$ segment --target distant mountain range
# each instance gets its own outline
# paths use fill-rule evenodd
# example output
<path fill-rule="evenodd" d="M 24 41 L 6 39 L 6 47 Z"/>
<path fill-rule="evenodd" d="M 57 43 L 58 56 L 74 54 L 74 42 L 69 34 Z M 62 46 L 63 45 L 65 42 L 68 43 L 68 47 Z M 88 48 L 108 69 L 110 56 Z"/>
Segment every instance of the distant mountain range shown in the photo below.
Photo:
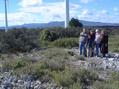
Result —
<path fill-rule="evenodd" d="M 27 28 L 46 28 L 50 27 L 48 28 L 53 27 L 64 27 L 64 21 L 54 21 L 56 22 L 42 23 L 35 23 L 25 24 L 21 25 L 11 26 L 8 28 L 24 28 L 22 27 Z M 119 26 L 119 23 L 108 23 L 98 22 L 86 21 L 80 20 L 80 21 L 85 27 L 88 26 Z M 4 27 L 0 27 L 1 28 L 2 28 Z"/>
<path fill-rule="evenodd" d="M 98 22 L 88 21 L 80 20 L 81 23 L 85 26 L 119 26 L 119 23 L 110 23 Z"/>

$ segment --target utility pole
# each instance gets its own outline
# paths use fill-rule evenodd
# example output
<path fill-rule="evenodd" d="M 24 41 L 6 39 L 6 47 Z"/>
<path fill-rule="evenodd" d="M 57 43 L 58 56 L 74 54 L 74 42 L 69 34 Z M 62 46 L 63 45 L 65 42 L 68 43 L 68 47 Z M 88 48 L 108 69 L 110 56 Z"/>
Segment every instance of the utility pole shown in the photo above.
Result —
<path fill-rule="evenodd" d="M 9 31 L 8 30 L 8 22 L 7 9 L 7 0 L 4 0 L 5 8 L 5 32 Z"/>
<path fill-rule="evenodd" d="M 65 21 L 65 27 L 66 29 L 69 25 L 69 0 L 65 0 L 65 14 L 66 12 Z"/>

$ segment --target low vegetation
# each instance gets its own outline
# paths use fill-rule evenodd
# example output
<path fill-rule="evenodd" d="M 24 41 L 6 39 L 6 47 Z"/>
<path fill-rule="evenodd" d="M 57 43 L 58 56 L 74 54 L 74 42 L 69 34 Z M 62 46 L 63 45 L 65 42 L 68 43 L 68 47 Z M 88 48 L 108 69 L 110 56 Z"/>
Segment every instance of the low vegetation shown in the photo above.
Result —
<path fill-rule="evenodd" d="M 25 57 L 18 59 L 14 59 L 10 60 L 4 59 L 3 66 L 1 67 L 5 70 L 13 70 L 13 74 L 12 72 L 13 76 L 14 74 L 19 76 L 23 74 L 33 74 L 37 76 L 42 82 L 49 81 L 53 81 L 58 85 L 56 86 L 62 87 L 65 89 L 89 89 L 89 87 L 92 87 L 92 89 L 118 89 L 119 87 L 119 77 L 118 79 L 119 73 L 117 72 L 113 72 L 105 71 L 105 73 L 107 73 L 109 77 L 109 79 L 101 79 L 99 76 L 99 75 L 101 72 L 102 71 L 92 69 L 78 68 L 78 69 L 73 67 L 73 66 L 68 64 L 70 60 L 71 61 L 74 61 L 69 59 L 74 55 L 71 55 L 69 51 L 62 48 L 51 48 L 44 51 L 40 53 L 45 56 L 44 57 L 42 60 L 39 60 L 35 61 L 24 58 Z M 81 60 L 83 59 L 77 58 L 76 56 L 76 60 Z M 102 72 L 104 72 L 103 69 Z"/>
<path fill-rule="evenodd" d="M 119 77 L 118 79 L 119 73 L 117 72 L 112 72 L 100 70 L 90 69 L 86 69 L 81 67 L 79 68 L 75 68 L 72 64 L 71 66 L 70 62 L 75 61 L 83 61 L 87 60 L 84 57 L 75 55 L 76 54 L 69 51 L 65 49 L 70 48 L 77 47 L 79 46 L 79 42 L 78 38 L 81 30 L 81 28 L 66 28 L 68 29 L 60 28 L 48 28 L 50 29 L 40 30 L 16 29 L 8 31 L 7 33 L 1 31 L 0 34 L 0 53 L 14 53 L 25 52 L 29 52 L 34 49 L 44 48 L 45 46 L 46 50 L 41 50 L 43 51 L 39 53 L 43 56 L 41 59 L 35 61 L 25 57 L 13 59 L 7 58 L 1 58 L 1 55 L 0 57 L 2 65 L 3 66 L 0 66 L 3 71 L 6 71 L 13 70 L 12 74 L 14 75 L 18 75 L 19 76 L 23 74 L 33 74 L 37 76 L 42 82 L 47 81 L 54 81 L 57 85 L 58 86 L 63 87 L 63 89 L 119 89 Z M 117 32 L 111 30 L 109 34 L 109 50 L 112 52 L 119 52 L 119 43 L 118 41 L 119 37 L 117 34 L 118 30 Z M 99 76 L 101 72 L 107 73 L 109 77 L 108 79 L 101 79 Z"/>
<path fill-rule="evenodd" d="M 109 38 L 109 50 L 113 52 L 119 52 L 119 39 L 118 41 L 119 37 L 118 35 L 111 35 Z"/>
<path fill-rule="evenodd" d="M 79 45 L 79 41 L 78 40 L 80 39 L 76 38 L 63 38 L 65 39 L 60 39 L 56 40 L 51 43 L 51 46 L 58 47 L 69 48 L 78 47 Z"/>
<path fill-rule="evenodd" d="M 9 30 L 6 34 L 2 29 L 0 32 L 0 53 L 19 52 L 29 52 L 34 49 L 44 48 L 51 47 L 63 47 L 67 48 L 78 47 L 78 43 L 79 43 L 78 39 L 82 28 L 77 27 L 77 28 L 74 27 L 70 28 L 66 28 L 66 29 L 59 27 L 55 28 L 39 29 L 31 29 L 21 28 L 17 29 L 15 28 L 11 30 Z M 118 45 L 118 28 L 111 28 L 105 27 L 103 28 L 99 28 L 106 30 L 109 34 L 110 39 L 109 42 L 109 49 L 112 51 L 118 52 L 119 48 L 118 47 L 119 43 Z M 93 30 L 96 28 L 86 28 L 89 30 Z"/>

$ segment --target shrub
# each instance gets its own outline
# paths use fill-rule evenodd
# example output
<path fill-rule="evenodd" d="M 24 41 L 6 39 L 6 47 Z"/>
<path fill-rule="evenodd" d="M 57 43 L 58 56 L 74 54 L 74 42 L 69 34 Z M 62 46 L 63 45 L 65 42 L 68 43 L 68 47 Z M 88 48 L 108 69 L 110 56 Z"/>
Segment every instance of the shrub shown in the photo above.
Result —
<path fill-rule="evenodd" d="M 69 52 L 64 49 L 60 48 L 50 48 L 46 50 L 42 53 L 47 59 L 50 59 L 48 61 L 52 59 L 53 59 L 57 61 L 65 62 L 67 60 L 69 60 L 67 59 L 71 56 L 67 53 Z"/>
<path fill-rule="evenodd" d="M 50 31 L 46 29 L 44 31 L 43 29 L 40 33 L 40 41 L 51 41 L 52 39 L 52 35 Z"/>
<path fill-rule="evenodd" d="M 25 58 L 21 59 L 11 59 L 7 60 L 9 59 L 5 60 L 4 60 L 2 68 L 5 70 L 11 70 L 12 69 L 13 70 L 18 69 L 23 67 L 28 66 L 32 64 L 32 61 L 31 60 L 23 59 Z"/>
<path fill-rule="evenodd" d="M 94 71 L 83 69 L 82 69 L 78 71 L 76 70 L 75 69 L 73 76 L 74 74 L 73 78 L 74 80 L 80 82 L 81 86 L 84 87 L 88 86 L 92 84 L 93 84 L 94 81 L 98 80 L 98 76 Z"/>
<path fill-rule="evenodd" d="M 16 29 L 10 30 L 6 33 L 4 33 L 1 35 L 0 44 L 0 52 L 16 52 L 16 51 L 20 52 L 24 52 L 29 51 L 35 48 L 38 48 L 39 46 L 38 42 L 39 43 L 38 39 L 39 33 L 37 30 L 32 30 L 28 29 L 30 30 L 23 28 L 21 29 Z"/>
<path fill-rule="evenodd" d="M 69 89 L 81 89 L 81 86 L 79 82 L 77 82 L 72 85 L 70 85 Z"/>
<path fill-rule="evenodd" d="M 52 59 L 46 62 L 46 63 L 49 69 L 51 69 L 51 71 L 61 71 L 65 69 L 65 65 L 64 62 L 63 62 L 59 60 L 56 60 Z"/>
<path fill-rule="evenodd" d="M 70 28 L 65 28 L 67 29 L 63 28 L 54 28 L 48 29 L 50 32 L 51 33 L 54 35 L 53 38 L 53 40 L 52 41 L 62 38 L 77 37 L 79 37 L 80 33 L 82 28 L 77 28 L 74 27 Z"/>
<path fill-rule="evenodd" d="M 81 23 L 80 22 L 78 19 L 72 18 L 70 22 L 69 21 L 69 26 L 72 27 L 83 27 L 83 24 Z"/>
<path fill-rule="evenodd" d="M 94 83 L 92 88 L 95 89 L 119 89 L 119 81 L 117 82 L 118 81 L 110 82 L 109 80 L 107 81 L 97 81 Z"/>
<path fill-rule="evenodd" d="M 19 61 L 14 65 L 14 69 L 20 68 L 25 66 L 27 64 L 23 61 Z"/>
<path fill-rule="evenodd" d="M 38 77 L 41 77 L 49 73 L 50 70 L 48 70 L 48 67 L 45 62 L 38 62 L 36 63 L 29 63 L 24 66 L 20 67 L 16 69 L 14 69 L 14 74 L 20 75 L 23 74 L 34 74 Z"/>
<path fill-rule="evenodd" d="M 118 42 L 119 36 L 117 35 L 111 35 L 109 38 L 109 50 L 113 52 L 119 52 L 119 40 Z"/>
<path fill-rule="evenodd" d="M 51 43 L 52 46 L 59 47 L 70 48 L 74 47 L 78 47 L 79 45 L 78 38 L 62 38 L 64 39 L 59 39 L 54 41 L 54 42 Z"/>
<path fill-rule="evenodd" d="M 114 72 L 110 74 L 112 75 L 111 76 L 112 80 L 117 81 L 119 81 L 119 72 Z"/>
<path fill-rule="evenodd" d="M 65 70 L 61 72 L 55 72 L 55 71 L 51 73 L 52 76 L 58 86 L 68 87 L 74 83 L 73 79 L 72 78 L 73 76 L 71 71 Z"/>

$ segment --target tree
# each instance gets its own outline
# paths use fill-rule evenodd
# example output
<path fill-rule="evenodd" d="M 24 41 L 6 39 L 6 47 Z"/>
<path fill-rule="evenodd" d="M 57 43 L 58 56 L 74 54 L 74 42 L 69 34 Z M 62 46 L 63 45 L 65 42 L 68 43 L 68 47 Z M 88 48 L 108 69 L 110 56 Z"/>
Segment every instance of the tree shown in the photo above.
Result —
<path fill-rule="evenodd" d="M 81 23 L 80 22 L 78 19 L 72 18 L 69 23 L 69 26 L 72 27 L 83 27 L 83 24 Z"/>

